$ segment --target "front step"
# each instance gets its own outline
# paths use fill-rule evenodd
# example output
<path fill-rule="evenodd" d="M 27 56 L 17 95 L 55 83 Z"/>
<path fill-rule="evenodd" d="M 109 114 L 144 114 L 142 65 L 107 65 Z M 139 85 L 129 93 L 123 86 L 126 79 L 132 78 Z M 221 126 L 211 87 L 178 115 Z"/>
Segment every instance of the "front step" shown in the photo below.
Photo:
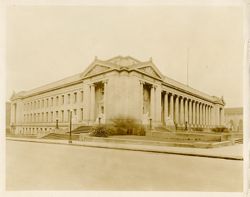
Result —
<path fill-rule="evenodd" d="M 62 140 L 68 140 L 69 138 L 69 134 L 60 134 L 54 133 L 50 133 L 46 135 L 41 138 L 42 139 L 47 139 Z M 71 138 L 73 140 L 79 140 L 79 135 L 72 135 Z"/>
<path fill-rule="evenodd" d="M 92 127 L 93 126 L 81 126 L 79 127 L 78 127 L 70 132 L 74 133 L 73 134 L 88 133 L 89 133 Z"/>

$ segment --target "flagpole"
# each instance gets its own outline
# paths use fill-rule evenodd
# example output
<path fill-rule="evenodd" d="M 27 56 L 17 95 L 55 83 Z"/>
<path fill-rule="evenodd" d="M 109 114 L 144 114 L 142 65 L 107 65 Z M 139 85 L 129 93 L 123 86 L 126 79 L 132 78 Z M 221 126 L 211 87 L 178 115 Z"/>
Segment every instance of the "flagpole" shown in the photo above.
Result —
<path fill-rule="evenodd" d="M 188 77 L 189 72 L 188 74 L 189 70 L 189 48 L 187 48 L 187 86 L 189 86 L 189 77 L 188 79 L 189 75 Z"/>

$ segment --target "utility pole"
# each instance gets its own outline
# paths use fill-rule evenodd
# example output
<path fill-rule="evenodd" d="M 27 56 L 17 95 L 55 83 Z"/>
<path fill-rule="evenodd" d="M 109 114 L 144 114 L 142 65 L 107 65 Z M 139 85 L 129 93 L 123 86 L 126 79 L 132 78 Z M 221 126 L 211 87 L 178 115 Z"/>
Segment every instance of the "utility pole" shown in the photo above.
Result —
<path fill-rule="evenodd" d="M 189 86 L 189 48 L 187 48 L 187 86 Z"/>

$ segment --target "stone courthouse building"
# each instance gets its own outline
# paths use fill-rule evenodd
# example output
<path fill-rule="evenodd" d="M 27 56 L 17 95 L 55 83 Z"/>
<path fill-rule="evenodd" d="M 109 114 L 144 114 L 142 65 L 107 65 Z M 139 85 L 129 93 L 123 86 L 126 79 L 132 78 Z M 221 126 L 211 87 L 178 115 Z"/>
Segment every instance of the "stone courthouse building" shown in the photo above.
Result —
<path fill-rule="evenodd" d="M 54 130 L 57 121 L 60 129 L 68 130 L 69 124 L 70 113 L 72 113 L 72 121 L 74 127 L 97 124 L 98 122 L 107 123 L 118 117 L 128 117 L 136 119 L 140 124 L 147 125 L 150 123 L 154 126 L 167 126 L 174 123 L 182 128 L 186 123 L 189 127 L 210 128 L 224 124 L 224 103 L 223 99 L 213 96 L 208 95 L 176 81 L 164 76 L 157 68 L 151 60 L 143 62 L 128 56 L 126 57 L 118 56 L 104 61 L 96 58 L 87 68 L 84 72 L 66 78 L 28 91 L 23 91 L 12 95 L 11 100 L 11 131 L 17 134 L 21 133 L 34 134 Z"/>

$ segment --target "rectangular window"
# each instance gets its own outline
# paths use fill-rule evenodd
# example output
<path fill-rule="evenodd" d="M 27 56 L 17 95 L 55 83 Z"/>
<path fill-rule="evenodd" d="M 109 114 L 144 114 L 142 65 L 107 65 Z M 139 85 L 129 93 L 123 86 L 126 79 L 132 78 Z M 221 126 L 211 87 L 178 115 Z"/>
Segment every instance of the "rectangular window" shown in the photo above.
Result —
<path fill-rule="evenodd" d="M 51 97 L 51 106 L 53 106 L 53 97 Z"/>
<path fill-rule="evenodd" d="M 83 102 L 83 91 L 81 91 L 81 102 Z"/>
<path fill-rule="evenodd" d="M 77 101 L 77 92 L 75 92 L 74 95 L 74 103 L 78 102 Z"/>
<path fill-rule="evenodd" d="M 70 104 L 70 94 L 68 94 L 68 104 Z"/>
<path fill-rule="evenodd" d="M 58 119 L 58 111 L 56 111 L 56 119 Z"/>
<path fill-rule="evenodd" d="M 48 122 L 48 112 L 46 112 L 46 122 Z"/>
<path fill-rule="evenodd" d="M 40 99 L 38 102 L 38 109 L 40 109 Z"/>
<path fill-rule="evenodd" d="M 81 120 L 83 120 L 83 108 L 81 108 Z"/>
<path fill-rule="evenodd" d="M 42 100 L 42 105 L 41 103 L 42 106 L 40 107 L 44 108 L 44 100 Z"/>
<path fill-rule="evenodd" d="M 59 97 L 57 95 L 56 100 L 56 106 L 58 106 L 59 101 Z"/>
<path fill-rule="evenodd" d="M 51 122 L 53 122 L 53 112 L 51 112 Z"/>
<path fill-rule="evenodd" d="M 64 122 L 64 111 L 62 109 L 61 114 L 61 121 Z"/>
<path fill-rule="evenodd" d="M 67 110 L 67 118 L 69 122 L 70 120 L 70 110 Z"/>
<path fill-rule="evenodd" d="M 63 106 L 64 103 L 64 95 L 62 95 L 62 99 L 61 102 Z"/>
<path fill-rule="evenodd" d="M 77 114 L 77 109 L 74 109 L 74 116 L 78 115 Z"/>
<path fill-rule="evenodd" d="M 49 107 L 49 99 L 46 99 L 46 107 Z"/>

